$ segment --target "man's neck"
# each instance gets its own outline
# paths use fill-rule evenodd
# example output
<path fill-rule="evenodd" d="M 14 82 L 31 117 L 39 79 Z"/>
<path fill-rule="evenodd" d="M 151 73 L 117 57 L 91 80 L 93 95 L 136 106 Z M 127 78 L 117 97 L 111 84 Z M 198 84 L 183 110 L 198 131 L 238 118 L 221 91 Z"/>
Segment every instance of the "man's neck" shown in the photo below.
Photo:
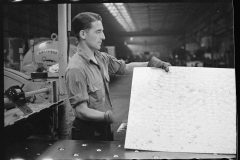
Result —
<path fill-rule="evenodd" d="M 85 43 L 81 43 L 81 41 L 78 45 L 78 48 L 82 51 L 81 54 L 82 54 L 90 59 L 97 64 L 98 63 L 94 55 L 94 50 L 90 49 Z"/>
<path fill-rule="evenodd" d="M 94 55 L 94 50 L 90 49 L 85 43 L 81 43 L 81 41 L 78 45 L 79 49 L 82 51 L 82 55 L 83 54 L 91 59 L 95 58 Z"/>

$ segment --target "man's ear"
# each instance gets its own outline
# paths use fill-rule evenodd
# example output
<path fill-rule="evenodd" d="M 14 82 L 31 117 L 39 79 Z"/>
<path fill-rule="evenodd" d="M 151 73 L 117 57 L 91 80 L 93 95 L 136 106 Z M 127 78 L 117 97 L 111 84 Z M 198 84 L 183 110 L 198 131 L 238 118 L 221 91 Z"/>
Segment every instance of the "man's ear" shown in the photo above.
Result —
<path fill-rule="evenodd" d="M 79 33 L 79 36 L 80 38 L 85 40 L 86 38 L 86 32 L 83 30 L 82 29 Z"/>

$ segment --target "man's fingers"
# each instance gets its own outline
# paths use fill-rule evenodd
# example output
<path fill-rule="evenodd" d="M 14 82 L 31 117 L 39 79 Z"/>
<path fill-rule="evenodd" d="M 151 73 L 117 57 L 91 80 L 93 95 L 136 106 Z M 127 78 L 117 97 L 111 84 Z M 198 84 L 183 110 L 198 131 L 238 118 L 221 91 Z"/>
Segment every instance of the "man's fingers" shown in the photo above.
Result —
<path fill-rule="evenodd" d="M 160 63 L 157 65 L 157 69 L 158 68 L 164 69 L 167 73 L 169 70 L 169 66 L 171 66 L 171 64 L 167 62 L 162 62 L 164 63 Z"/>
<path fill-rule="evenodd" d="M 169 71 L 169 67 L 168 66 L 163 69 L 167 72 Z"/>
<path fill-rule="evenodd" d="M 163 66 L 163 68 L 167 73 L 169 70 L 169 63 L 165 63 Z"/>

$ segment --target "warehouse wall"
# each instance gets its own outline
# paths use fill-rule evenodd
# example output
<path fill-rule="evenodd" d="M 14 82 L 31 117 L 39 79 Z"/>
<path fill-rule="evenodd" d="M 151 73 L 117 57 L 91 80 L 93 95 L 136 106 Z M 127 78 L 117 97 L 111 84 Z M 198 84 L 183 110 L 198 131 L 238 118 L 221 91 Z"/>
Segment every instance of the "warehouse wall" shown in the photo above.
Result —
<path fill-rule="evenodd" d="M 233 20 L 234 22 L 233 8 L 233 4 L 226 4 L 218 5 L 216 2 L 216 6 L 212 11 L 203 12 L 199 19 L 193 19 L 193 23 L 189 25 L 186 29 L 186 33 L 182 36 L 178 38 L 177 42 L 174 48 L 181 48 L 182 46 L 193 55 L 201 50 L 204 52 L 212 55 L 211 63 L 212 63 L 211 67 L 220 67 L 219 63 L 220 64 L 225 64 L 221 67 L 227 67 L 234 68 L 234 33 L 233 26 L 234 28 Z"/>
<path fill-rule="evenodd" d="M 53 32 L 57 33 L 57 4 L 39 4 L 35 5 L 31 4 L 11 4 L 7 5 L 4 5 L 4 37 L 21 37 L 23 38 L 32 36 L 35 37 L 50 37 Z"/>

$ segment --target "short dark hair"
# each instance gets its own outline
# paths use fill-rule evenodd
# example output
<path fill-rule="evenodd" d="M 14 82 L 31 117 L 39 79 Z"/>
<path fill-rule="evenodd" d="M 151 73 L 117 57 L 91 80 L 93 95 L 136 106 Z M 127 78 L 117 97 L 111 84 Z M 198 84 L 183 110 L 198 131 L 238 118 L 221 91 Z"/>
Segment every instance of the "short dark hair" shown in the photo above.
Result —
<path fill-rule="evenodd" d="M 95 13 L 89 12 L 82 12 L 84 13 L 80 13 L 73 18 L 72 23 L 72 29 L 73 33 L 76 37 L 79 41 L 80 40 L 79 33 L 81 30 L 90 29 L 91 27 L 91 23 L 97 21 L 102 21 L 102 19 L 100 15 Z"/>

